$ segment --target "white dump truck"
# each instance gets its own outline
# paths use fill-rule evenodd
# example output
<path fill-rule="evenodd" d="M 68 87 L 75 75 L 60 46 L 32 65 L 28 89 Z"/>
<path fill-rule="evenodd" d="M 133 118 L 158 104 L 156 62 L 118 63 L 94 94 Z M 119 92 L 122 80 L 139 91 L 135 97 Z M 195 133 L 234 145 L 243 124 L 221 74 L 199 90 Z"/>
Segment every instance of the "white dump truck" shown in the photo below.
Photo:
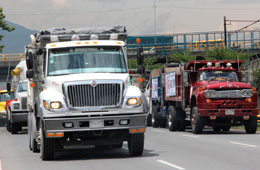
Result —
<path fill-rule="evenodd" d="M 11 71 L 12 79 L 12 84 L 7 86 L 11 87 L 14 91 L 15 99 L 10 102 L 6 107 L 8 107 L 7 112 L 7 119 L 6 127 L 7 125 L 7 130 L 13 134 L 17 134 L 19 130 L 20 131 L 21 131 L 23 126 L 27 126 L 28 109 L 27 108 L 27 94 L 28 82 L 26 76 L 27 69 L 25 60 L 21 60 L 17 65 L 14 70 Z M 10 88 L 7 90 L 10 91 Z"/>
<path fill-rule="evenodd" d="M 30 111 L 28 118 L 28 128 L 30 140 L 29 147 L 34 152 L 40 151 L 42 160 L 49 160 L 55 158 L 55 152 L 74 146 L 84 146 L 121 148 L 124 141 L 128 141 L 128 148 L 131 156 L 137 156 L 142 155 L 144 146 L 145 123 L 147 108 L 146 100 L 139 88 L 130 85 L 130 81 L 127 64 L 126 43 L 126 29 L 122 25 L 109 28 L 92 28 L 70 29 L 52 29 L 46 30 L 31 36 L 32 43 L 26 47 L 26 57 L 28 70 L 27 75 L 30 86 L 28 90 L 28 107 Z"/>

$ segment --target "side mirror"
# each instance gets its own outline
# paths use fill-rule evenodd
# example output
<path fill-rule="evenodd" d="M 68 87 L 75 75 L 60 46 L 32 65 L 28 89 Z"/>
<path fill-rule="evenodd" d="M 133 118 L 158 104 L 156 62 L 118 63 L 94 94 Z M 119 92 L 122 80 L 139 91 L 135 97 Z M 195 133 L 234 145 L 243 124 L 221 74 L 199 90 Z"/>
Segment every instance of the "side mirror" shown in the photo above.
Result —
<path fill-rule="evenodd" d="M 29 52 L 26 52 L 26 61 L 27 69 L 30 70 L 28 69 L 33 69 L 33 54 L 30 50 Z"/>
<path fill-rule="evenodd" d="M 138 65 L 143 65 L 144 61 L 144 56 L 143 49 L 141 45 L 138 45 L 137 50 L 137 61 Z"/>
<path fill-rule="evenodd" d="M 27 69 L 26 76 L 28 79 L 33 78 L 34 78 L 34 71 L 31 69 L 29 69 L 28 71 Z"/>
<path fill-rule="evenodd" d="M 11 90 L 11 83 L 9 82 L 7 82 L 7 92 L 10 92 Z"/>

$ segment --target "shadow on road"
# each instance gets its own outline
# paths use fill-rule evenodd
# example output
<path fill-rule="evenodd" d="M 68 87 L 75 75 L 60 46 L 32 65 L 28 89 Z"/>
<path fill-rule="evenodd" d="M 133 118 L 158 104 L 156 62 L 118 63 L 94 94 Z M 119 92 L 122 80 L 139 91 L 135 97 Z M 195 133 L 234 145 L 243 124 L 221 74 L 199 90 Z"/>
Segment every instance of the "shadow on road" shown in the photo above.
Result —
<path fill-rule="evenodd" d="M 120 159 L 139 158 L 137 157 L 133 157 L 129 156 L 129 154 L 126 143 L 123 147 L 124 148 L 114 149 L 104 149 L 100 148 L 84 149 L 79 149 L 67 150 L 55 153 L 55 157 L 54 161 L 73 161 L 82 160 L 101 159 Z M 152 152 L 154 152 L 155 151 L 151 150 L 144 149 L 143 155 L 139 157 L 147 157 L 160 156 L 157 154 Z"/>
<path fill-rule="evenodd" d="M 239 129 L 230 129 L 230 131 L 213 131 L 213 129 L 211 128 L 207 128 L 205 129 L 204 129 L 201 135 L 221 135 L 219 134 L 224 135 L 245 135 L 246 133 L 245 130 Z M 257 130 L 256 134 L 251 134 L 252 135 L 260 135 L 260 132 L 258 131 Z M 194 133 L 190 130 L 186 130 L 186 132 L 191 133 L 193 134 Z M 250 135 L 250 134 L 246 134 L 248 135 Z"/>

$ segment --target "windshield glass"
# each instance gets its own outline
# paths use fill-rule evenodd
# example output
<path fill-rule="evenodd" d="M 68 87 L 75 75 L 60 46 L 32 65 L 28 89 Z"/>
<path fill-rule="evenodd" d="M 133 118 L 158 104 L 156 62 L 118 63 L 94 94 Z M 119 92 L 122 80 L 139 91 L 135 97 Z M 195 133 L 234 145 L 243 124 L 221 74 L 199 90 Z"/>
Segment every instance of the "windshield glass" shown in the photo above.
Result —
<path fill-rule="evenodd" d="M 202 71 L 199 76 L 198 79 L 198 81 L 239 81 L 238 78 L 237 73 L 233 71 L 222 71 L 216 70 L 212 70 L 210 71 Z"/>
<path fill-rule="evenodd" d="M 21 82 L 23 83 L 19 83 L 17 90 L 19 92 L 27 91 L 27 82 Z"/>
<path fill-rule="evenodd" d="M 13 92 L 10 92 L 10 94 L 7 92 L 3 92 L 5 93 L 0 93 L 0 102 L 8 100 L 10 100 L 14 99 L 15 96 Z"/>
<path fill-rule="evenodd" d="M 105 46 L 103 47 L 75 47 L 56 49 L 50 50 L 49 54 L 48 65 L 48 75 L 54 76 L 57 75 L 67 74 L 88 73 L 123 73 L 127 72 L 126 65 L 123 53 L 121 47 L 116 46 L 110 47 L 112 46 Z"/>

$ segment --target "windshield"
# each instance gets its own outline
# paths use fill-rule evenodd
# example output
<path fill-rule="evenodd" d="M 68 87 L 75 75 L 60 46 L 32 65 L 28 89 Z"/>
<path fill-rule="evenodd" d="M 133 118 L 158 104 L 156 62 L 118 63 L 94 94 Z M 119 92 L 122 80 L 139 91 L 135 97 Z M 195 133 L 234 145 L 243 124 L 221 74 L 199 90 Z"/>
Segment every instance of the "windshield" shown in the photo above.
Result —
<path fill-rule="evenodd" d="M 123 53 L 121 47 L 116 46 L 110 47 L 112 46 L 105 46 L 103 47 L 75 47 L 56 49 L 50 50 L 49 54 L 48 65 L 48 75 L 54 76 L 57 75 L 67 74 L 88 73 L 123 73 L 127 72 L 126 65 Z"/>
<path fill-rule="evenodd" d="M 222 71 L 216 70 L 212 70 L 210 71 L 204 71 L 200 72 L 198 79 L 198 81 L 214 81 L 212 80 L 217 81 L 239 81 L 236 72 L 232 71 Z"/>
<path fill-rule="evenodd" d="M 19 83 L 17 90 L 19 92 L 27 91 L 27 82 L 21 82 L 23 83 Z"/>
<path fill-rule="evenodd" d="M 15 95 L 14 96 L 14 92 L 10 92 L 10 94 L 7 92 L 3 92 L 5 93 L 0 93 L 0 102 L 8 100 L 10 100 L 14 99 Z"/>

